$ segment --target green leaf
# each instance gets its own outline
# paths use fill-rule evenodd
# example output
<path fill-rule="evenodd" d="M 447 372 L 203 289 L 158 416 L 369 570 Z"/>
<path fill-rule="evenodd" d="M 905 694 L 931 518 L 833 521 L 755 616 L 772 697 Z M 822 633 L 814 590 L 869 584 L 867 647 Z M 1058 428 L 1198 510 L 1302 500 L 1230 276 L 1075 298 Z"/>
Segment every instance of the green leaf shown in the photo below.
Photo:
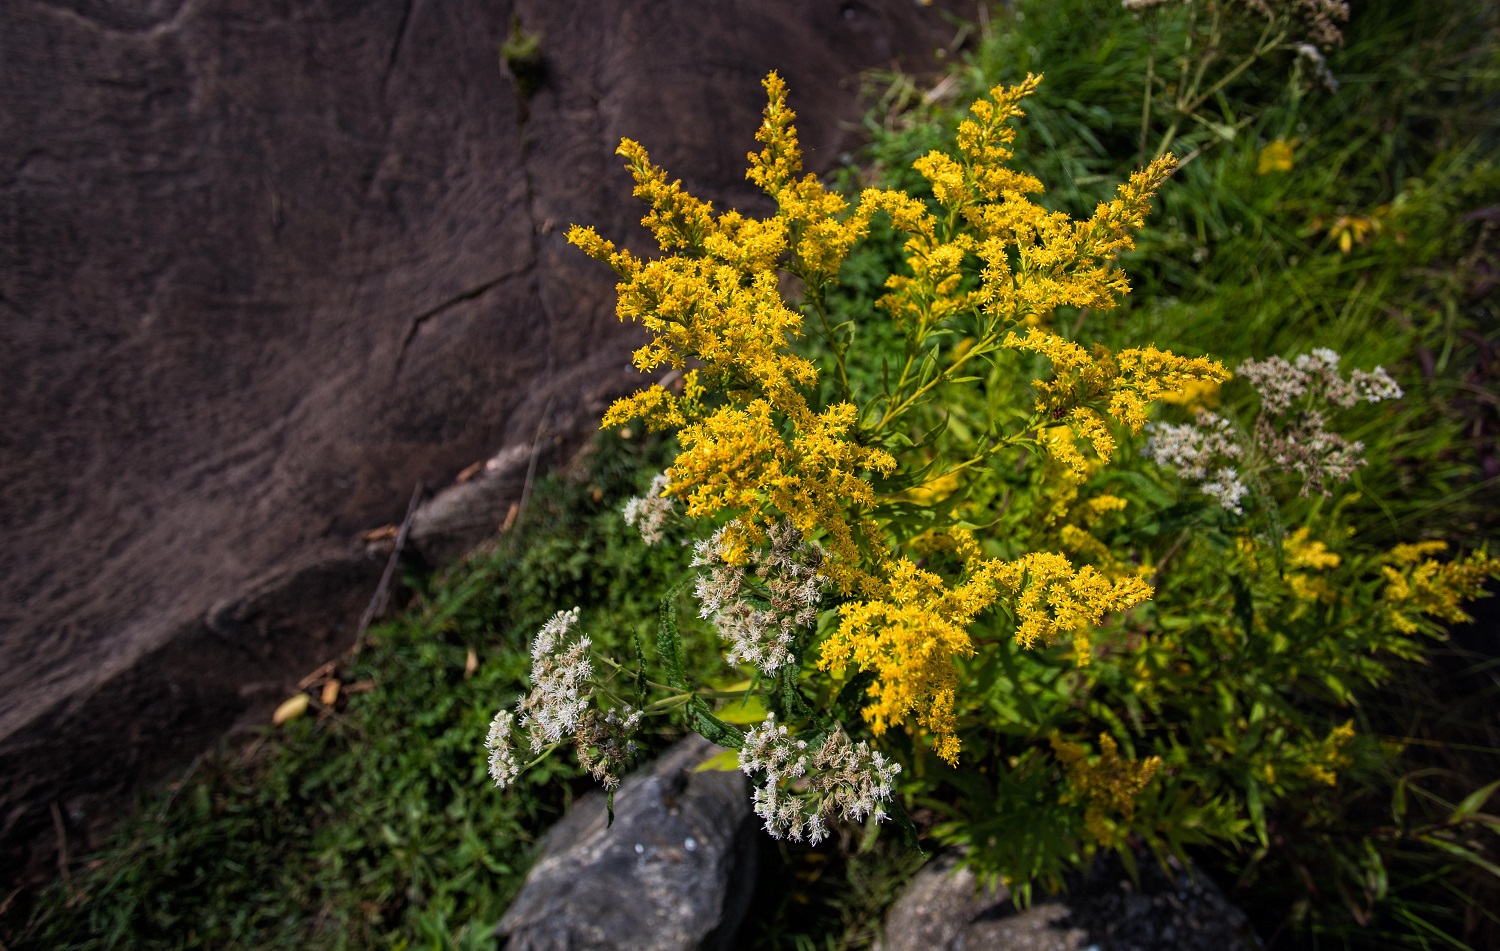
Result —
<path fill-rule="evenodd" d="M 1472 851 L 1456 844 L 1434 836 L 1420 836 L 1419 840 L 1449 854 L 1469 862 L 1483 869 L 1496 878 L 1500 880 L 1500 867 Z"/>
<path fill-rule="evenodd" d="M 1246 804 L 1258 839 L 1262 846 L 1269 847 L 1269 840 L 1265 817 L 1264 805 L 1259 782 L 1251 776 L 1247 781 L 1246 792 Z"/>
<path fill-rule="evenodd" d="M 695 773 L 708 771 L 731 772 L 739 770 L 739 754 L 737 750 L 729 749 L 715 754 L 697 765 L 694 769 Z"/>
<path fill-rule="evenodd" d="M 769 712 L 760 697 L 755 696 L 746 696 L 742 701 L 733 702 L 717 711 L 716 715 L 722 722 L 738 725 L 744 725 L 758 723 L 766 719 Z"/>
<path fill-rule="evenodd" d="M 660 623 L 658 633 L 658 652 L 665 671 L 667 682 L 672 687 L 683 690 L 687 689 L 681 650 L 681 640 L 677 620 L 676 596 L 684 585 L 680 584 L 674 587 L 660 601 Z"/>
<path fill-rule="evenodd" d="M 1449 821 L 1459 821 L 1467 818 L 1478 812 L 1500 786 L 1500 780 L 1496 780 L 1466 796 L 1455 809 Z"/>
<path fill-rule="evenodd" d="M 706 739 L 721 746 L 738 750 L 743 744 L 743 733 L 714 716 L 703 699 L 695 696 L 690 703 L 688 709 L 689 726 Z"/>

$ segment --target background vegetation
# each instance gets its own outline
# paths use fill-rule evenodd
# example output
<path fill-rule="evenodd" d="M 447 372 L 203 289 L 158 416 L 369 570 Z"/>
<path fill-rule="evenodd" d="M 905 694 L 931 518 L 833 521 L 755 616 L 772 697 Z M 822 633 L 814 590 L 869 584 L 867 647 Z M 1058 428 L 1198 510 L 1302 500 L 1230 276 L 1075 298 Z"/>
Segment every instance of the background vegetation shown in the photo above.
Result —
<path fill-rule="evenodd" d="M 1368 414 L 1351 435 L 1371 447 L 1343 516 L 1371 550 L 1422 537 L 1475 546 L 1492 535 L 1500 423 L 1495 286 L 1500 269 L 1500 171 L 1491 160 L 1500 145 L 1500 46 L 1495 13 L 1472 3 L 1361 3 L 1328 63 L 1340 89 L 1320 90 L 1291 50 L 1269 51 L 1185 115 L 1173 114 L 1174 52 L 1208 25 L 1081 0 L 1051 0 L 997 15 L 937 88 L 886 76 L 869 123 L 871 146 L 845 181 L 922 188 L 910 162 L 951 135 L 957 112 L 988 86 L 1044 71 L 1042 91 L 1029 102 L 1015 161 L 1047 183 L 1053 206 L 1084 214 L 1141 160 L 1144 90 L 1154 89 L 1146 152 L 1169 134 L 1183 163 L 1125 265 L 1135 289 L 1122 309 L 1078 316 L 1074 333 L 1110 344 L 1147 341 L 1225 360 L 1334 347 L 1351 366 L 1385 365 L 1408 391 L 1394 414 Z M 649 647 L 661 592 L 685 570 L 682 550 L 644 547 L 620 522 L 619 508 L 664 462 L 667 446 L 608 432 L 583 464 L 540 484 L 520 525 L 469 561 L 433 578 L 411 578 L 415 599 L 339 677 L 376 685 L 241 747 L 205 757 L 173 787 L 147 797 L 107 846 L 41 895 L 13 896 L 0 930 L 10 947 L 482 947 L 523 876 L 534 841 L 582 786 L 571 762 L 557 758 L 525 775 L 509 796 L 494 795 L 485 776 L 482 739 L 491 714 L 524 691 L 527 637 L 558 607 L 579 604 L 599 646 L 624 653 L 637 632 Z M 1275 945 L 1483 947 L 1498 943 L 1500 850 L 1487 802 L 1500 771 L 1494 626 L 1400 664 L 1385 687 L 1357 698 L 1361 732 L 1405 747 L 1399 765 L 1351 775 L 1328 795 L 1270 810 L 1252 844 L 1194 851 Z M 773 873 L 750 920 L 757 946 L 862 946 L 915 861 L 894 835 L 869 845 L 845 840 L 815 851 L 766 845 Z M 868 309 L 901 252 L 889 234 L 870 240 L 845 269 L 839 308 Z M 1225 26 L 1209 76 L 1226 76 L 1260 37 Z M 1276 142 L 1290 146 L 1290 167 L 1263 163 Z M 1246 408 L 1250 394 L 1229 387 L 1225 406 Z"/>

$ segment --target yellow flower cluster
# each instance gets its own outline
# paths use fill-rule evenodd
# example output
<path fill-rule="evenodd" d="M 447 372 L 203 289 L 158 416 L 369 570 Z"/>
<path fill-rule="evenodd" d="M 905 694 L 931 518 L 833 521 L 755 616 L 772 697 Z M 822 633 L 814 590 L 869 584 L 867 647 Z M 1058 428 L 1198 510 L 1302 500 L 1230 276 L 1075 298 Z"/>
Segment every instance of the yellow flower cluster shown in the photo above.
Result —
<path fill-rule="evenodd" d="M 877 680 L 869 689 L 870 703 L 863 712 L 877 736 L 914 713 L 919 723 L 933 734 L 936 753 L 950 763 L 957 763 L 959 743 L 954 733 L 954 705 L 957 674 L 954 659 L 975 653 L 967 629 L 975 617 L 993 603 L 998 594 L 987 562 L 964 583 L 950 590 L 939 575 L 919 568 L 904 557 L 890 567 L 887 596 L 882 599 L 848 603 L 840 607 L 840 625 L 825 643 L 819 665 L 827 671 L 851 664 L 876 673 Z"/>
<path fill-rule="evenodd" d="M 808 538 L 824 531 L 831 560 L 823 569 L 828 578 L 850 591 L 865 577 L 858 570 L 859 555 L 854 525 L 844 512 L 847 506 L 862 507 L 874 505 L 873 488 L 856 473 L 864 467 L 887 473 L 895 468 L 895 459 L 880 449 L 861 447 L 846 437 L 854 421 L 854 408 L 848 403 L 835 404 L 785 437 L 779 429 L 770 401 L 758 398 L 744 407 L 724 406 L 682 429 L 678 437 L 682 448 L 671 467 L 671 490 L 686 498 L 688 516 L 708 518 L 725 511 L 743 514 L 742 530 L 756 540 L 777 512 Z"/>
<path fill-rule="evenodd" d="M 1077 570 L 1061 553 L 1033 552 L 1013 562 L 996 563 L 993 568 L 994 581 L 1016 595 L 1016 607 L 1020 622 L 1015 635 L 1017 643 L 1030 648 L 1039 640 L 1050 645 L 1061 635 L 1071 635 L 1078 664 L 1087 665 L 1091 652 L 1089 629 L 1099 624 L 1105 613 L 1124 610 L 1152 596 L 1153 588 L 1138 576 L 1126 575 L 1110 579 L 1090 565 Z"/>
<path fill-rule="evenodd" d="M 1045 443 L 1050 453 L 1065 465 L 1071 479 L 1082 481 L 1090 475 L 1090 468 L 1077 446 L 1079 439 L 1090 445 L 1101 460 L 1108 461 L 1115 449 L 1116 443 L 1099 408 L 1135 433 L 1147 422 L 1147 404 L 1194 386 L 1222 383 L 1232 375 L 1217 362 L 1207 358 L 1185 358 L 1149 347 L 1113 352 L 1098 344 L 1091 350 L 1040 327 L 1031 327 L 1024 336 L 1008 334 L 1003 345 L 1013 349 L 1038 353 L 1048 358 L 1054 369 L 1053 380 L 1035 380 L 1038 412 L 1053 420 L 1065 420 L 1072 434 L 1064 436 L 1050 431 Z"/>
<path fill-rule="evenodd" d="M 1448 546 L 1440 540 L 1395 546 L 1388 554 L 1382 572 L 1386 581 L 1383 596 L 1391 623 L 1400 632 L 1411 634 L 1420 630 L 1415 615 L 1424 614 L 1454 623 L 1466 622 L 1473 619 L 1460 607 L 1463 602 L 1485 596 L 1484 583 L 1488 578 L 1500 578 L 1500 560 L 1483 551 L 1472 552 L 1462 560 L 1439 562 L 1427 556 L 1444 551 Z"/>
<path fill-rule="evenodd" d="M 967 629 L 974 619 L 1007 592 L 1014 597 L 1019 624 L 1014 638 L 1023 649 L 1070 634 L 1079 664 L 1088 664 L 1090 653 L 1089 628 L 1098 624 L 1105 613 L 1127 608 L 1151 596 L 1152 588 L 1135 575 L 1111 580 L 1089 565 L 1077 570 L 1062 554 L 1036 552 L 1011 562 L 982 558 L 979 546 L 966 532 L 954 532 L 947 541 L 968 562 L 964 581 L 950 589 L 942 577 L 904 558 L 887 567 L 888 588 L 883 597 L 842 605 L 839 626 L 824 644 L 819 666 L 828 671 L 850 664 L 877 673 L 864 713 L 877 736 L 910 715 L 933 734 L 935 750 L 946 760 L 956 764 L 960 746 L 953 729 L 956 676 L 955 659 L 975 653 Z"/>
<path fill-rule="evenodd" d="M 1335 603 L 1339 597 L 1327 579 L 1317 574 L 1337 568 L 1342 560 L 1338 554 L 1328 550 L 1324 542 L 1310 538 L 1310 527 L 1303 526 L 1287 536 L 1283 542 L 1283 553 L 1285 561 L 1285 579 L 1294 596 L 1302 600 Z"/>
<path fill-rule="evenodd" d="M 1064 768 L 1070 789 L 1063 795 L 1063 802 L 1085 800 L 1085 827 L 1101 846 L 1115 845 L 1110 815 L 1117 815 L 1128 821 L 1134 815 L 1136 798 L 1160 769 L 1161 757 L 1153 756 L 1139 762 L 1120 758 L 1116 741 L 1106 733 L 1099 736 L 1100 755 L 1091 762 L 1088 747 L 1067 741 L 1055 733 L 1049 740 L 1055 755 Z"/>
<path fill-rule="evenodd" d="M 1306 777 L 1316 782 L 1330 786 L 1336 786 L 1338 772 L 1351 766 L 1353 762 L 1344 749 L 1355 734 L 1352 719 L 1332 730 L 1326 738 L 1313 746 L 1309 751 L 1309 759 L 1303 766 L 1301 770 Z"/>
<path fill-rule="evenodd" d="M 1152 195 L 1173 167 L 1167 158 L 1138 173 L 1086 221 L 1046 210 L 1027 197 L 1043 190 L 1035 177 L 1007 168 L 1020 103 L 1040 79 L 994 89 L 959 127 L 957 155 L 930 152 L 915 167 L 932 185 L 935 207 L 891 189 L 867 189 L 854 208 L 804 172 L 784 84 L 774 73 L 765 81 L 768 103 L 747 176 L 775 199 L 777 212 L 763 221 L 713 207 L 689 195 L 629 139 L 620 146 L 663 257 L 642 261 L 586 228 L 573 227 L 568 239 L 620 275 L 618 316 L 641 324 L 651 336 L 633 357 L 642 372 L 670 366 L 685 373 L 682 392 L 654 385 L 611 406 L 603 425 L 616 427 L 632 420 L 680 432 L 666 493 L 683 500 L 692 518 L 734 517 L 721 549 L 729 561 L 763 541 L 769 526 L 784 519 L 828 549 L 819 572 L 850 596 L 820 658 L 825 670 L 854 665 L 877 674 L 865 713 L 877 734 L 914 716 L 943 758 L 956 763 L 955 700 L 959 658 L 974 651 L 967 627 L 1002 595 L 1014 598 L 1022 646 L 1071 635 L 1081 664 L 1089 661 L 1088 627 L 1152 594 L 1139 576 L 1072 565 L 1063 554 L 1038 552 L 1011 562 L 988 559 L 971 537 L 954 542 L 967 566 L 955 583 L 897 553 L 899 541 L 874 519 L 879 504 L 869 474 L 893 474 L 898 462 L 885 448 L 886 425 L 944 381 L 958 381 L 966 362 L 995 354 L 1010 328 L 1032 328 L 1009 345 L 1048 353 L 1059 370 L 1038 404 L 1066 419 L 1068 448 L 1081 435 L 1106 460 L 1114 444 L 1102 411 L 1137 430 L 1144 421 L 1146 401 L 1225 375 L 1217 364 L 1148 349 L 1089 353 L 1040 327 L 1058 306 L 1110 308 L 1129 287 L 1113 260 L 1140 226 Z M 790 350 L 804 317 L 780 296 L 782 271 L 801 278 L 815 302 L 877 213 L 906 235 L 906 273 L 891 276 L 880 304 L 906 331 L 913 350 L 894 387 L 861 412 L 849 401 L 818 408 L 808 401 L 818 382 L 814 365 Z M 929 333 L 958 319 L 973 324 L 942 370 L 926 370 Z M 1099 554 L 1087 527 L 1119 503 L 1102 496 L 1077 513 L 1077 549 Z M 938 499 L 960 489 L 959 473 L 939 471 L 904 500 Z M 1073 448 L 1075 472 L 1090 467 Z"/>
<path fill-rule="evenodd" d="M 815 412 L 804 394 L 818 379 L 812 363 L 790 352 L 789 341 L 801 333 L 802 315 L 786 305 L 780 291 L 778 268 L 787 267 L 811 285 L 831 281 L 848 249 L 867 229 L 868 214 L 844 216 L 848 204 L 809 175 L 800 177 L 801 159 L 783 82 L 774 73 L 765 81 L 769 101 L 748 176 L 777 200 L 778 214 L 762 221 L 731 211 L 716 215 L 711 205 L 691 197 L 652 163 L 641 145 L 626 139 L 619 150 L 636 182 L 635 194 L 649 205 L 643 221 L 667 256 L 644 263 L 587 228 L 573 227 L 568 240 L 620 274 L 618 315 L 641 324 L 652 336 L 634 355 L 634 364 L 645 373 L 666 365 L 690 372 L 682 396 L 656 385 L 614 403 L 603 420 L 607 428 L 638 418 L 653 428 L 679 428 L 683 450 L 672 467 L 668 493 L 686 499 L 690 516 L 711 517 L 725 511 L 740 517 L 741 543 L 750 544 L 770 523 L 786 518 L 805 534 L 826 533 L 830 554 L 826 574 L 848 592 L 862 579 L 856 533 L 864 527 L 860 510 L 874 503 L 873 491 L 861 471 L 892 472 L 896 460 L 879 448 L 862 446 L 851 437 L 857 410 L 843 402 Z M 702 399 L 708 385 L 728 396 L 727 403 L 710 409 Z"/>

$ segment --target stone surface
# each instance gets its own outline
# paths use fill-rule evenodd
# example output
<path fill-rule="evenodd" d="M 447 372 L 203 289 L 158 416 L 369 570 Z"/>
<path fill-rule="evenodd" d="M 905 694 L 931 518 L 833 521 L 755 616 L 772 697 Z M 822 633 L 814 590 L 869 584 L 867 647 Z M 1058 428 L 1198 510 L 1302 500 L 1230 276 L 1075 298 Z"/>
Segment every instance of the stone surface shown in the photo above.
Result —
<path fill-rule="evenodd" d="M 1243 912 L 1231 905 L 1211 880 L 1174 865 L 1169 874 L 1148 856 L 1140 857 L 1140 884 L 1132 883 L 1115 855 L 1098 857 L 1087 875 L 1073 876 L 1064 895 L 1040 899 L 1024 910 L 1017 910 L 1006 888 L 981 891 L 973 872 L 958 868 L 958 855 L 946 852 L 920 871 L 907 886 L 887 914 L 879 951 L 963 951 L 975 949 L 1026 951 L 1244 951 L 1259 947 Z"/>
<path fill-rule="evenodd" d="M 0 869 L 26 868 L 30 842 L 55 842 L 49 810 L 60 805 L 74 848 L 123 790 L 185 762 L 235 722 L 258 717 L 305 671 L 342 649 L 381 571 L 353 540 L 360 530 L 400 520 L 415 484 L 439 485 L 505 446 L 532 445 L 545 414 L 550 419 L 540 466 L 559 460 L 585 402 L 575 370 L 606 376 L 625 367 L 634 336 L 612 316 L 613 275 L 564 245 L 570 221 L 644 239 L 614 145 L 627 134 L 718 206 L 757 206 L 742 173 L 761 105 L 760 77 L 774 66 L 787 77 L 813 167 L 830 168 L 849 145 L 857 72 L 911 53 L 919 69 L 953 32 L 937 11 L 905 0 L 636 0 L 604 5 L 578 0 L 140 0 L 9 0 L 0 15 L 0 372 L 7 391 L 0 427 L 0 580 Z M 539 85 L 525 102 L 497 53 L 514 19 L 540 39 Z"/>
<path fill-rule="evenodd" d="M 678 951 L 729 947 L 750 899 L 754 881 L 755 833 L 743 774 L 693 769 L 721 749 L 694 735 L 678 743 L 648 770 L 625 779 L 615 797 L 613 826 L 607 826 L 604 795 L 596 791 L 581 799 L 542 842 L 542 853 L 519 894 L 496 929 L 508 951 Z"/>

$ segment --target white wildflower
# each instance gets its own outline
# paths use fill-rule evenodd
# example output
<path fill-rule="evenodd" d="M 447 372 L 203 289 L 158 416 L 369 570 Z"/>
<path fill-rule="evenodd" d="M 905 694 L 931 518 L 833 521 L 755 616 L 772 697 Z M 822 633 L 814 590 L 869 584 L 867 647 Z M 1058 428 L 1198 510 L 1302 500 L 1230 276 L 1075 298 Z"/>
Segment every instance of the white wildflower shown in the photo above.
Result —
<path fill-rule="evenodd" d="M 488 763 L 489 773 L 497 787 L 505 787 L 515 780 L 520 771 L 520 765 L 516 757 L 513 742 L 514 716 L 509 710 L 501 710 L 493 719 L 487 736 L 486 747 L 489 752 Z"/>
<path fill-rule="evenodd" d="M 1240 502 L 1248 493 L 1248 487 L 1239 480 L 1237 471 L 1233 468 L 1225 467 L 1217 470 L 1211 479 L 1207 479 L 1199 487 L 1201 492 L 1213 498 L 1225 509 L 1237 515 L 1244 513 Z"/>
<path fill-rule="evenodd" d="M 574 731 L 588 706 L 593 668 L 588 656 L 592 641 L 585 636 L 563 649 L 562 641 L 578 621 L 579 608 L 559 612 L 539 631 L 533 645 L 532 692 L 520 703 L 521 723 L 526 729 L 532 749 L 538 752 Z"/>
<path fill-rule="evenodd" d="M 810 757 L 806 742 L 789 738 L 785 725 L 777 724 L 773 713 L 763 723 L 747 731 L 739 757 L 741 769 L 749 776 L 762 775 L 752 794 L 754 811 L 763 821 L 766 831 L 775 838 L 817 844 L 829 835 L 825 816 L 838 816 L 846 820 L 861 821 L 873 817 L 878 821 L 886 816 L 883 804 L 891 798 L 894 779 L 901 769 L 863 741 L 855 743 L 837 726 Z M 785 786 L 795 782 L 807 791 L 798 794 Z"/>
<path fill-rule="evenodd" d="M 1402 396 L 1401 389 L 1383 368 L 1352 371 L 1347 380 L 1340 372 L 1340 354 L 1320 347 L 1289 362 L 1279 357 L 1243 363 L 1239 371 L 1257 390 L 1262 399 L 1262 413 L 1254 426 L 1256 449 L 1280 470 L 1302 477 L 1301 495 L 1308 496 L 1315 488 L 1326 495 L 1328 481 L 1346 481 L 1364 461 L 1362 445 L 1328 429 L 1325 408 L 1347 409 L 1361 402 L 1373 403 Z"/>
<path fill-rule="evenodd" d="M 1142 453 L 1172 471 L 1185 480 L 1198 483 L 1201 492 L 1213 498 L 1225 509 L 1237 515 L 1244 513 L 1240 502 L 1248 493 L 1248 487 L 1239 480 L 1237 469 L 1224 463 L 1242 458 L 1244 451 L 1234 425 L 1219 415 L 1199 409 L 1194 423 L 1181 425 L 1151 424 L 1149 428 L 1152 435 Z"/>
<path fill-rule="evenodd" d="M 626 524 L 637 529 L 646 545 L 654 545 L 663 540 L 665 524 L 675 508 L 673 500 L 664 496 L 669 483 L 669 472 L 663 472 L 654 478 L 644 496 L 629 499 L 622 510 Z"/>
<path fill-rule="evenodd" d="M 1351 374 L 1351 382 L 1365 401 L 1373 403 L 1388 399 L 1399 399 L 1404 395 L 1403 391 L 1381 366 L 1376 366 L 1373 371 L 1354 370 Z"/>
<path fill-rule="evenodd" d="M 1314 80 L 1329 92 L 1336 92 L 1339 87 L 1339 82 L 1330 69 L 1322 52 L 1315 44 L 1304 42 L 1296 45 L 1297 60 L 1304 65 Z"/>
<path fill-rule="evenodd" d="M 596 710 L 587 711 L 581 718 L 574 734 L 574 738 L 580 765 L 608 790 L 618 788 L 621 774 L 638 748 L 631 738 L 640 724 L 642 713 L 627 706 L 601 714 Z"/>
<path fill-rule="evenodd" d="M 702 618 L 713 621 L 726 645 L 725 658 L 733 665 L 751 665 L 770 675 L 793 661 L 793 652 L 799 632 L 815 624 L 821 599 L 822 581 L 817 572 L 822 562 L 822 550 L 806 542 L 790 523 L 780 522 L 768 530 L 769 547 L 750 552 L 748 565 L 729 564 L 723 557 L 724 528 L 696 546 L 693 565 L 702 568 L 694 587 Z"/>
<path fill-rule="evenodd" d="M 889 761 L 865 741 L 853 743 L 837 725 L 813 757 L 812 764 L 818 772 L 813 775 L 812 788 L 824 794 L 824 809 L 830 813 L 837 811 L 844 819 L 862 821 L 873 815 L 878 821 L 885 817 L 883 803 L 891 798 L 895 776 L 901 771 L 900 764 Z"/>

